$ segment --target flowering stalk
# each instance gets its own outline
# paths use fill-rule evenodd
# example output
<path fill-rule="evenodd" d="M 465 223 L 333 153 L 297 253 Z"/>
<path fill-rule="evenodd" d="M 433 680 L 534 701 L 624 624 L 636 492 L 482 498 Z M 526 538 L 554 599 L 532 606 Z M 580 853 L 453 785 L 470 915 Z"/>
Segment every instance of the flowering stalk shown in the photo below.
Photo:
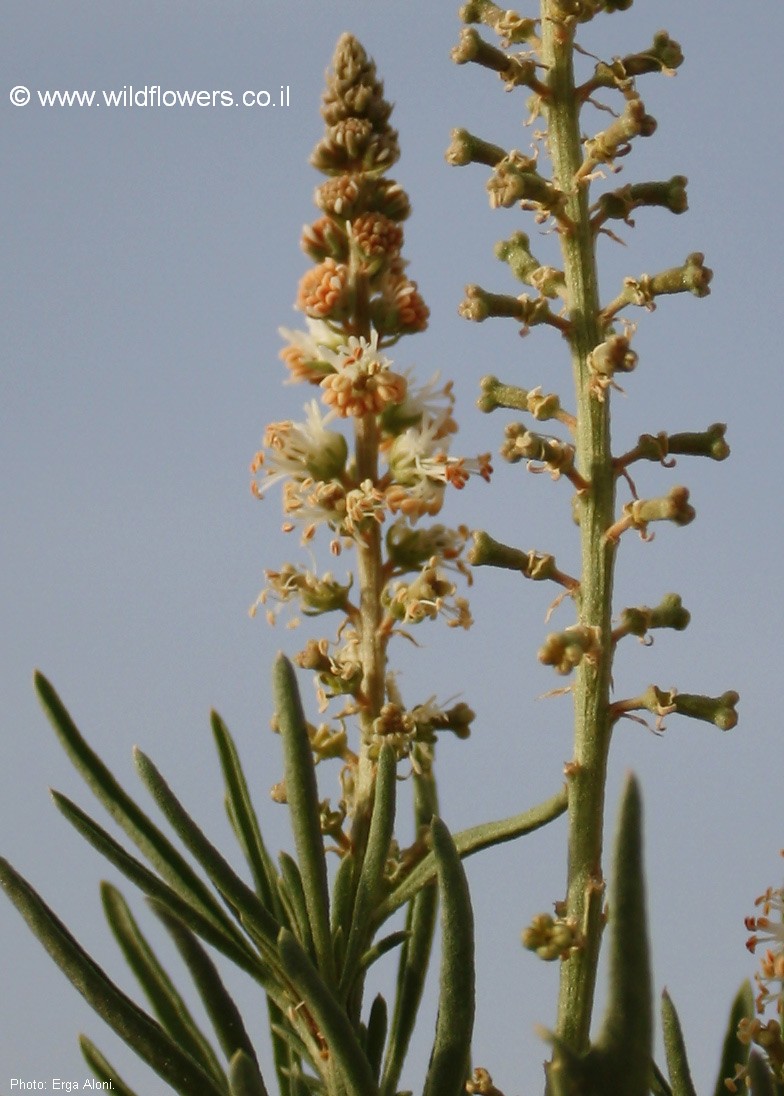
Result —
<path fill-rule="evenodd" d="M 595 198 L 592 185 L 620 169 L 618 160 L 657 128 L 636 88 L 636 77 L 653 72 L 672 74 L 683 60 L 679 45 L 660 31 L 649 49 L 610 62 L 598 61 L 591 77 L 579 83 L 575 70 L 577 28 L 598 15 L 627 9 L 633 0 L 541 0 L 539 19 L 523 17 L 488 0 L 470 0 L 460 9 L 463 22 L 489 26 L 501 40 L 501 49 L 484 44 L 473 26 L 464 30 L 452 57 L 458 64 L 475 63 L 499 74 L 508 90 L 524 85 L 531 93 L 529 122 L 543 118 L 548 129 L 534 136 L 531 155 L 505 149 L 463 130 L 456 130 L 446 158 L 453 164 L 481 163 L 493 169 L 487 187 L 491 207 L 519 205 L 555 230 L 560 247 L 560 267 L 538 261 L 524 232 L 496 245 L 496 256 L 533 292 L 515 298 L 468 285 L 460 313 L 477 322 L 492 316 L 515 318 L 523 334 L 542 323 L 561 331 L 571 359 L 575 409 L 570 412 L 561 396 L 487 377 L 482 381 L 481 410 L 515 409 L 567 431 L 567 438 L 537 434 L 516 423 L 506 427 L 502 456 L 513 463 L 525 458 L 530 469 L 566 478 L 574 488 L 573 513 L 580 529 L 581 565 L 579 577 L 564 576 L 550 553 L 509 548 L 482 531 L 475 534 L 471 562 L 517 570 L 530 579 L 549 578 L 563 588 L 555 604 L 569 594 L 576 608 L 576 623 L 547 636 L 538 658 L 573 679 L 574 748 L 567 767 L 569 807 L 566 896 L 552 915 L 539 915 L 523 936 L 525 944 L 544 958 L 562 960 L 553 1060 L 548 1074 L 552 1092 L 648 1091 L 650 1032 L 632 1026 L 622 980 L 613 992 L 619 1015 L 607 1017 L 597 1044 L 591 1045 L 591 1018 L 604 915 L 605 881 L 602 860 L 607 764 L 614 722 L 640 709 L 656 714 L 658 728 L 665 715 L 675 712 L 730 728 L 736 723 L 734 691 L 715 699 L 651 686 L 637 697 L 617 700 L 612 697 L 612 667 L 616 647 L 629 634 L 646 641 L 650 628 L 684 628 L 690 619 L 677 594 L 666 594 L 658 608 L 643 606 L 624 609 L 619 627 L 612 627 L 614 568 L 622 537 L 633 529 L 650 541 L 649 524 L 658 520 L 684 526 L 696 516 L 686 487 L 675 486 L 663 498 L 639 499 L 628 469 L 637 460 L 658 460 L 666 469 L 678 453 L 724 459 L 728 453 L 722 423 L 702 433 L 642 435 L 636 448 L 619 457 L 612 453 L 611 394 L 619 385 L 615 376 L 635 370 L 634 324 L 620 315 L 631 305 L 653 310 L 658 296 L 680 292 L 707 295 L 711 276 L 700 253 L 690 255 L 683 266 L 626 279 L 621 293 L 607 304 L 600 298 L 596 253 L 599 237 L 619 238 L 606 225 L 612 218 L 631 225 L 631 212 L 642 207 L 660 207 L 678 215 L 687 209 L 685 178 L 628 185 Z M 642 900 L 634 899 L 635 914 L 626 927 L 628 959 L 638 986 L 648 986 Z M 584 138 L 586 104 L 607 109 L 615 118 L 604 130 Z M 614 1073 L 623 1055 L 642 1057 L 637 1073 Z M 594 98 L 596 92 L 621 94 L 617 110 Z M 630 489 L 632 498 L 618 509 L 618 486 Z M 614 867 L 623 876 L 632 869 L 621 856 Z M 633 1008 L 638 1017 L 649 1012 L 640 998 Z M 539 154 L 547 151 L 549 175 Z"/>
<path fill-rule="evenodd" d="M 293 380 L 317 387 L 322 400 L 309 403 L 307 424 L 277 423 L 266 428 L 265 447 L 253 461 L 254 491 L 261 496 L 272 482 L 283 478 L 287 530 L 304 519 L 304 542 L 312 541 L 320 524 L 333 531 L 332 553 L 356 548 L 358 599 L 349 595 L 350 586 L 288 565 L 267 575 L 270 583 L 260 600 L 297 598 L 310 615 L 338 610 L 344 617 L 335 643 L 323 638 L 300 653 L 298 662 L 317 671 L 323 707 L 334 694 L 350 698 L 339 718 L 355 713 L 361 729 L 358 751 L 344 750 L 344 806 L 352 820 L 351 835 L 342 841 L 361 860 L 373 806 L 376 761 L 381 740 L 408 725 L 409 739 L 417 726 L 388 681 L 387 647 L 394 632 L 443 614 L 451 625 L 469 626 L 468 606 L 447 575 L 447 568 L 468 574 L 460 558 L 466 533 L 439 525 L 416 530 L 419 520 L 439 512 L 447 484 L 461 488 L 470 474 L 491 475 L 487 456 L 471 461 L 447 456 L 448 442 L 453 432 L 451 384 L 416 386 L 410 373 L 396 373 L 385 351 L 405 335 L 425 329 L 429 313 L 415 285 L 406 274 L 401 223 L 409 214 L 409 202 L 401 187 L 385 175 L 398 157 L 397 135 L 388 122 L 390 110 L 372 64 L 355 38 L 345 34 L 338 44 L 322 107 L 327 130 L 313 153 L 312 164 L 329 178 L 315 191 L 321 217 L 303 231 L 303 248 L 316 263 L 301 279 L 296 305 L 307 316 L 308 332 L 282 331 L 289 343 L 281 354 Z M 351 423 L 350 436 L 335 428 Z"/>

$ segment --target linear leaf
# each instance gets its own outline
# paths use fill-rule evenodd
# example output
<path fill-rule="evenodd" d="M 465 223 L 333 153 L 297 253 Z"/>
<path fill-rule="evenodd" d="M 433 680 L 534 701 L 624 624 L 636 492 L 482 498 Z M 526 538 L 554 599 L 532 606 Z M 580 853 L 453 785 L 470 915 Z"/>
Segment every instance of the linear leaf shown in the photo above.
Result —
<path fill-rule="evenodd" d="M 111 1086 L 111 1091 L 119 1096 L 138 1096 L 120 1076 L 117 1071 L 86 1035 L 79 1035 L 79 1044 L 84 1058 L 97 1080 Z"/>
<path fill-rule="evenodd" d="M 383 995 L 377 994 L 372 1003 L 367 1023 L 366 1046 L 366 1055 L 369 1061 L 371 1069 L 375 1077 L 379 1076 L 388 1026 L 388 1014 L 387 1003 Z"/>
<path fill-rule="evenodd" d="M 75 939 L 32 887 L 4 859 L 0 859 L 0 883 L 51 957 L 78 991 L 109 1026 L 181 1096 L 224 1096 L 213 1081 L 163 1030 L 154 1020 L 116 986 Z"/>
<path fill-rule="evenodd" d="M 506 842 L 535 831 L 564 813 L 568 804 L 567 794 L 565 788 L 548 800 L 524 812 L 499 821 L 484 823 L 457 833 L 451 837 L 460 856 L 464 858 L 489 847 Z M 408 901 L 426 884 L 436 878 L 436 867 L 434 855 L 431 851 L 414 867 L 408 875 L 379 906 L 376 915 L 376 924 L 380 925 L 397 909 Z"/>
<path fill-rule="evenodd" d="M 431 823 L 433 850 L 436 859 L 441 907 L 442 950 L 439 981 L 439 1002 L 434 1043 L 422 1096 L 461 1096 L 468 1074 L 475 1005 L 474 930 L 472 910 L 467 880 L 458 851 L 444 822 L 436 816 Z"/>
<path fill-rule="evenodd" d="M 227 932 L 235 928 L 207 886 L 177 850 L 123 789 L 106 766 L 85 741 L 53 687 L 42 674 L 36 672 L 34 682 L 42 705 L 66 753 L 90 789 L 111 816 L 137 846 L 153 867 L 182 898 Z"/>
<path fill-rule="evenodd" d="M 216 711 L 211 712 L 211 724 L 224 778 L 231 819 L 237 831 L 241 846 L 251 869 L 260 899 L 267 908 L 277 915 L 274 866 L 263 840 L 257 816 L 254 809 L 235 743 L 227 727 Z"/>
<path fill-rule="evenodd" d="M 354 905 L 340 986 L 341 997 L 349 992 L 358 972 L 358 966 L 363 953 L 368 947 L 373 937 L 373 914 L 381 889 L 385 864 L 388 858 L 395 822 L 397 765 L 395 753 L 390 746 L 383 746 L 378 761 L 370 827 L 364 858 L 357 882 Z"/>
<path fill-rule="evenodd" d="M 364 971 L 385 954 L 407 941 L 409 934 L 407 930 L 403 929 L 391 933 L 376 942 L 373 942 L 371 946 L 361 957 L 359 965 L 361 970 Z"/>
<path fill-rule="evenodd" d="M 669 1076 L 673 1096 L 697 1096 L 691 1076 L 686 1052 L 686 1048 L 679 1017 L 670 996 L 665 989 L 662 994 L 662 1018 L 664 1042 Z"/>
<path fill-rule="evenodd" d="M 754 1006 L 753 991 L 749 982 L 745 981 L 740 988 L 732 1004 L 727 1029 L 724 1040 L 720 1065 L 714 1091 L 714 1096 L 726 1096 L 727 1090 L 724 1080 L 734 1077 L 737 1065 L 744 1066 L 748 1063 L 749 1047 L 738 1039 L 737 1032 L 741 1019 L 751 1019 L 754 1015 Z"/>
<path fill-rule="evenodd" d="M 214 946 L 263 985 L 270 981 L 265 976 L 258 956 L 232 922 L 227 920 L 228 932 L 219 926 L 200 909 L 187 903 L 182 897 L 158 876 L 125 850 L 119 843 L 74 803 L 57 791 L 51 791 L 53 801 L 64 816 L 85 839 L 147 896 L 158 901 L 202 938 Z"/>
<path fill-rule="evenodd" d="M 231 1060 L 236 1051 L 242 1051 L 249 1059 L 256 1060 L 255 1050 L 245 1028 L 241 1013 L 225 986 L 214 963 L 195 935 L 163 906 L 152 899 L 150 906 L 167 929 L 189 971 L 227 1060 Z"/>
<path fill-rule="evenodd" d="M 403 1066 L 423 993 L 429 962 L 438 909 L 438 894 L 435 885 L 426 885 L 408 905 L 406 927 L 407 938 L 402 947 L 398 972 L 394 1008 L 385 1057 L 383 1074 L 380 1089 L 381 1096 L 394 1096 Z"/>
<path fill-rule="evenodd" d="M 653 1028 L 652 985 L 647 935 L 642 833 L 642 807 L 639 787 L 635 778 L 629 775 L 623 792 L 616 831 L 612 881 L 609 906 L 609 993 L 603 1024 L 595 1046 L 589 1053 L 590 1064 L 594 1064 L 599 1085 L 622 1096 L 647 1096 L 649 1091 Z"/>
<path fill-rule="evenodd" d="M 106 918 L 129 966 L 135 975 L 159 1022 L 172 1039 L 222 1087 L 226 1086 L 226 1079 L 212 1047 L 199 1029 L 185 1002 L 144 936 L 121 893 L 110 884 L 104 882 L 101 887 L 101 895 Z"/>
<path fill-rule="evenodd" d="M 378 1090 L 368 1061 L 358 1040 L 354 1029 L 344 1010 L 293 935 L 286 930 L 281 930 L 278 940 L 279 947 L 285 970 L 317 1024 L 321 1036 L 325 1039 L 335 1066 L 342 1078 L 346 1096 L 377 1096 Z"/>
<path fill-rule="evenodd" d="M 652 1067 L 651 1092 L 653 1096 L 673 1096 L 672 1090 L 669 1084 L 654 1061 Z"/>
<path fill-rule="evenodd" d="M 315 960 L 316 956 L 309 918 L 305 893 L 299 868 L 295 860 L 285 852 L 281 852 L 278 857 L 281 868 L 281 876 L 278 880 L 278 886 L 283 906 L 289 911 L 290 923 L 289 928 L 295 933 L 308 954 Z"/>
<path fill-rule="evenodd" d="M 380 1088 L 381 1096 L 395 1096 L 409 1044 L 415 1026 L 429 967 L 438 906 L 438 891 L 432 882 L 423 886 L 408 904 L 405 928 L 407 938 L 402 947 L 398 967 L 392 1020 L 388 1037 Z M 417 834 L 429 830 L 432 819 L 438 809 L 437 789 L 431 773 L 426 771 L 414 772 L 413 778 L 414 806 L 414 821 Z"/>
<path fill-rule="evenodd" d="M 275 663 L 273 675 L 277 717 L 284 750 L 286 796 L 314 943 L 320 969 L 324 971 L 330 981 L 334 981 L 334 958 L 331 946 L 328 880 L 323 836 L 321 831 L 319 799 L 313 756 L 293 666 L 284 655 L 279 655 Z"/>
<path fill-rule="evenodd" d="M 268 1092 L 256 1061 L 241 1050 L 238 1050 L 231 1059 L 229 1080 L 231 1096 L 269 1096 Z"/>
<path fill-rule="evenodd" d="M 241 917 L 244 925 L 251 928 L 261 941 L 268 945 L 270 952 L 274 954 L 274 942 L 279 925 L 261 902 L 253 890 L 238 877 L 218 850 L 208 839 L 183 807 L 151 760 L 136 747 L 134 757 L 139 773 L 165 817 L 191 853 L 199 862 L 215 886 Z"/>

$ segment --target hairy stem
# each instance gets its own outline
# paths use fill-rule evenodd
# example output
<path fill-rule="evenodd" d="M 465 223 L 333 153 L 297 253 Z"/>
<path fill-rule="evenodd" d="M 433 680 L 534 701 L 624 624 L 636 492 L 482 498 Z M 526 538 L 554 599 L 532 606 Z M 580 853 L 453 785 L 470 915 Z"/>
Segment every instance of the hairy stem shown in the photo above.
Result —
<path fill-rule="evenodd" d="M 614 520 L 614 476 L 610 446 L 608 391 L 600 401 L 591 391 L 588 355 L 602 340 L 594 242 L 589 219 L 587 187 L 574 181 L 583 159 L 573 67 L 573 26 L 566 25 L 553 0 L 542 0 L 542 59 L 548 71 L 549 97 L 546 104 L 554 184 L 567 195 L 566 214 L 572 227 L 560 233 L 571 324 L 569 335 L 577 403 L 576 466 L 591 488 L 581 496 L 579 513 L 582 565 L 578 600 L 580 625 L 598 628 L 600 653 L 595 660 L 584 659 L 578 668 L 574 688 L 575 723 L 574 764 L 570 767 L 567 915 L 576 919 L 584 934 L 584 945 L 562 964 L 556 1032 L 578 1052 L 587 1049 L 600 943 L 603 881 L 601 862 L 606 769 L 611 730 L 609 703 L 612 649 L 610 625 L 614 551 L 604 534 Z"/>

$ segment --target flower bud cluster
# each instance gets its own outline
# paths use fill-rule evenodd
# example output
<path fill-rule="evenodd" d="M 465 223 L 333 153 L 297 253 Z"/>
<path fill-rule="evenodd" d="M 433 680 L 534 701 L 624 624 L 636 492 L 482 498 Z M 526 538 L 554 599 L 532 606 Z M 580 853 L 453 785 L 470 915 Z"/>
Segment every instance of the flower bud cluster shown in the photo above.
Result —
<path fill-rule="evenodd" d="M 578 927 L 573 919 L 560 916 L 554 917 L 548 914 L 538 914 L 522 934 L 522 943 L 525 948 L 534 952 L 541 958 L 548 961 L 567 958 L 580 944 L 581 939 Z"/>

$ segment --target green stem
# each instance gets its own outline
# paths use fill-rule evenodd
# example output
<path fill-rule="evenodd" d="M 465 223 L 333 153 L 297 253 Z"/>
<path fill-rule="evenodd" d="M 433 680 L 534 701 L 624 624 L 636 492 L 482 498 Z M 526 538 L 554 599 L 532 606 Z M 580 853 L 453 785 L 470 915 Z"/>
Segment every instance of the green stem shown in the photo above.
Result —
<path fill-rule="evenodd" d="M 606 769 L 611 729 L 609 706 L 612 648 L 610 627 L 614 549 L 604 536 L 614 519 L 614 484 L 609 425 L 609 391 L 601 401 L 591 392 L 588 356 L 604 337 L 599 318 L 600 308 L 593 233 L 590 226 L 587 185 L 575 186 L 574 179 L 584 158 L 580 139 L 579 104 L 575 91 L 573 65 L 573 26 L 565 25 L 553 0 L 542 0 L 542 59 L 548 71 L 549 96 L 546 102 L 554 182 L 566 195 L 565 213 L 571 226 L 560 233 L 571 325 L 569 334 L 578 412 L 575 438 L 577 467 L 591 487 L 579 500 L 582 569 L 578 599 L 580 625 L 598 628 L 600 651 L 596 661 L 585 660 L 578 668 L 574 688 L 575 721 L 574 764 L 570 766 L 567 913 L 578 921 L 584 935 L 584 945 L 562 964 L 557 1027 L 558 1035 L 578 1052 L 587 1049 L 600 943 L 603 881 L 601 862 Z"/>

